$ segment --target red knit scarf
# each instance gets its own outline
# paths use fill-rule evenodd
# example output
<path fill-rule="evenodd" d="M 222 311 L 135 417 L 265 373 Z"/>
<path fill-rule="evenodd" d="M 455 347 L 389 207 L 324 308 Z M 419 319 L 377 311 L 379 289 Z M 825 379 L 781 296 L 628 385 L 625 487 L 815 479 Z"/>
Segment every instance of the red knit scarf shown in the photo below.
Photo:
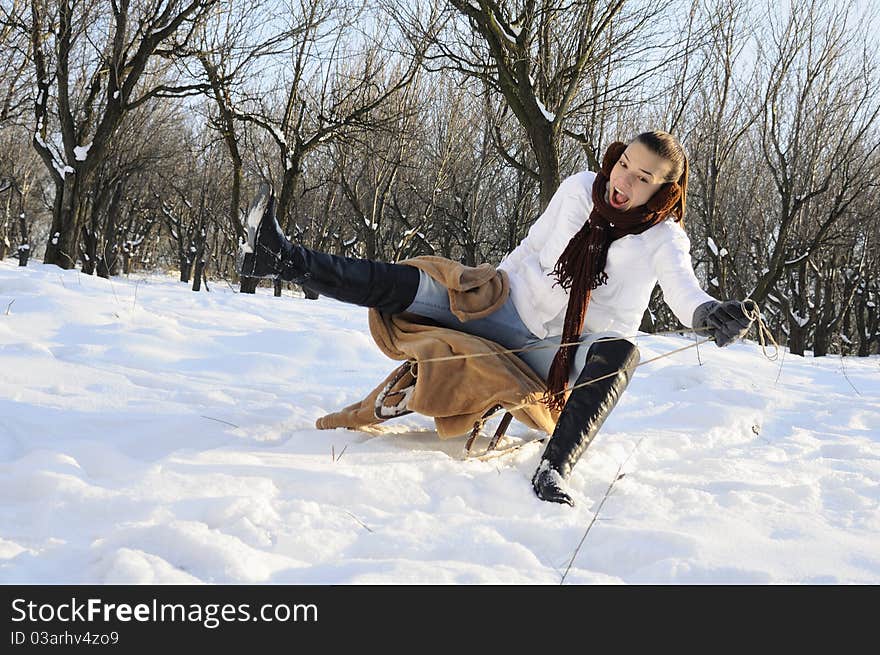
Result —
<path fill-rule="evenodd" d="M 607 282 L 607 275 L 604 271 L 609 246 L 615 240 L 630 234 L 639 234 L 663 221 L 681 198 L 681 189 L 677 183 L 667 183 L 644 205 L 622 212 L 615 209 L 606 202 L 606 188 L 611 171 L 627 145 L 616 141 L 606 150 L 601 170 L 596 176 L 592 189 L 593 210 L 583 227 L 573 236 L 554 267 L 552 274 L 563 289 L 569 291 L 569 299 L 565 316 L 562 337 L 563 344 L 576 342 L 580 337 L 592 290 Z M 575 347 L 560 346 L 555 356 L 548 377 L 548 391 L 544 401 L 550 408 L 561 410 L 566 400 L 566 389 Z"/>

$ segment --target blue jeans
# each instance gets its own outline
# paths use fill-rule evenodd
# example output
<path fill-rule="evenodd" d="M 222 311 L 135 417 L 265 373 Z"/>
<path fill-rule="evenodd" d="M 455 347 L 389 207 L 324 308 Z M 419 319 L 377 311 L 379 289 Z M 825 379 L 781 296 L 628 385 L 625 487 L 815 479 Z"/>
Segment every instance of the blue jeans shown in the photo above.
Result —
<path fill-rule="evenodd" d="M 461 322 L 450 310 L 448 289 L 420 270 L 420 279 L 418 291 L 414 300 L 406 311 L 432 319 L 443 326 L 490 340 L 506 348 L 511 349 L 539 346 L 545 347 L 515 354 L 522 360 L 543 380 L 547 380 L 551 365 L 561 340 L 561 335 L 539 339 L 523 323 L 510 296 L 499 309 L 484 318 Z M 581 345 L 577 347 L 569 380 L 570 385 L 574 383 L 584 366 L 590 346 L 598 339 L 604 337 L 620 337 L 615 333 L 599 333 L 591 334 L 584 332 L 580 338 Z"/>

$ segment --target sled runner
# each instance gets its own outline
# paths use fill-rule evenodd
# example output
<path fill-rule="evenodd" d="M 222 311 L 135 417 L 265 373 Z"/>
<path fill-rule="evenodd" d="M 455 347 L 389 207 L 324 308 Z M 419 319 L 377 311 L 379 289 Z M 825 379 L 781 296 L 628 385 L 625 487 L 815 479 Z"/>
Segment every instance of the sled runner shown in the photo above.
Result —
<path fill-rule="evenodd" d="M 374 414 L 376 419 L 383 421 L 412 413 L 407 404 L 415 389 L 417 378 L 417 364 L 407 360 L 395 370 L 374 401 Z M 509 411 L 505 413 L 485 451 L 478 454 L 472 452 L 473 445 L 482 432 L 486 422 L 490 417 L 503 408 L 499 403 L 488 409 L 474 425 L 466 442 L 464 452 L 465 458 L 481 458 L 495 450 L 499 455 L 509 450 L 497 448 L 514 417 Z M 518 449 L 527 442 L 510 446 L 510 449 Z"/>
<path fill-rule="evenodd" d="M 374 413 L 376 418 L 383 421 L 388 419 L 406 415 L 413 412 L 407 408 L 407 403 L 415 390 L 417 370 L 417 366 L 412 361 L 406 361 L 393 372 L 391 378 L 377 396 L 374 403 Z"/>
<path fill-rule="evenodd" d="M 473 456 L 471 451 L 474 443 L 478 436 L 481 434 L 486 421 L 499 410 L 503 409 L 503 405 L 495 405 L 489 408 L 475 424 L 465 444 L 465 457 L 469 457 Z M 488 446 L 484 454 L 495 449 L 508 428 L 513 417 L 509 412 L 506 412 Z"/>

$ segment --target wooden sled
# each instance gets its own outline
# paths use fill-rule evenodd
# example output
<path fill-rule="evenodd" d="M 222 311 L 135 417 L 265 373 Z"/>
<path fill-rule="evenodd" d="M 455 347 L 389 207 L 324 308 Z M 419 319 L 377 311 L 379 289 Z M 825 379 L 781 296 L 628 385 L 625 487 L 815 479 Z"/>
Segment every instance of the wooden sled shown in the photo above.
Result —
<path fill-rule="evenodd" d="M 374 416 L 382 421 L 413 413 L 408 408 L 407 404 L 414 391 L 418 374 L 417 364 L 411 361 L 406 361 L 398 367 L 389 381 L 376 398 L 374 405 Z M 506 412 L 484 452 L 473 454 L 472 449 L 477 438 L 481 435 L 486 422 L 490 417 L 503 408 L 502 405 L 495 405 L 485 412 L 481 418 L 475 422 L 471 432 L 465 444 L 464 454 L 465 458 L 482 458 L 494 451 L 498 450 L 498 446 L 505 434 L 513 418 L 511 412 Z"/>

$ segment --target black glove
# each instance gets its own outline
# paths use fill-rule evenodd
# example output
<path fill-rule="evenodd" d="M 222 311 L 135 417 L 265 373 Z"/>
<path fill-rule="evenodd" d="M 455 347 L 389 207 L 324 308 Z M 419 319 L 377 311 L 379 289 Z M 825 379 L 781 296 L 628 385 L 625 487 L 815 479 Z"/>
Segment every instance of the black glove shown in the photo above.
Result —
<path fill-rule="evenodd" d="M 724 347 L 745 336 L 754 320 L 746 316 L 740 301 L 732 300 L 723 302 L 711 301 L 702 304 L 695 310 L 693 318 L 693 329 L 704 329 L 704 332 L 713 337 L 717 346 Z"/>

